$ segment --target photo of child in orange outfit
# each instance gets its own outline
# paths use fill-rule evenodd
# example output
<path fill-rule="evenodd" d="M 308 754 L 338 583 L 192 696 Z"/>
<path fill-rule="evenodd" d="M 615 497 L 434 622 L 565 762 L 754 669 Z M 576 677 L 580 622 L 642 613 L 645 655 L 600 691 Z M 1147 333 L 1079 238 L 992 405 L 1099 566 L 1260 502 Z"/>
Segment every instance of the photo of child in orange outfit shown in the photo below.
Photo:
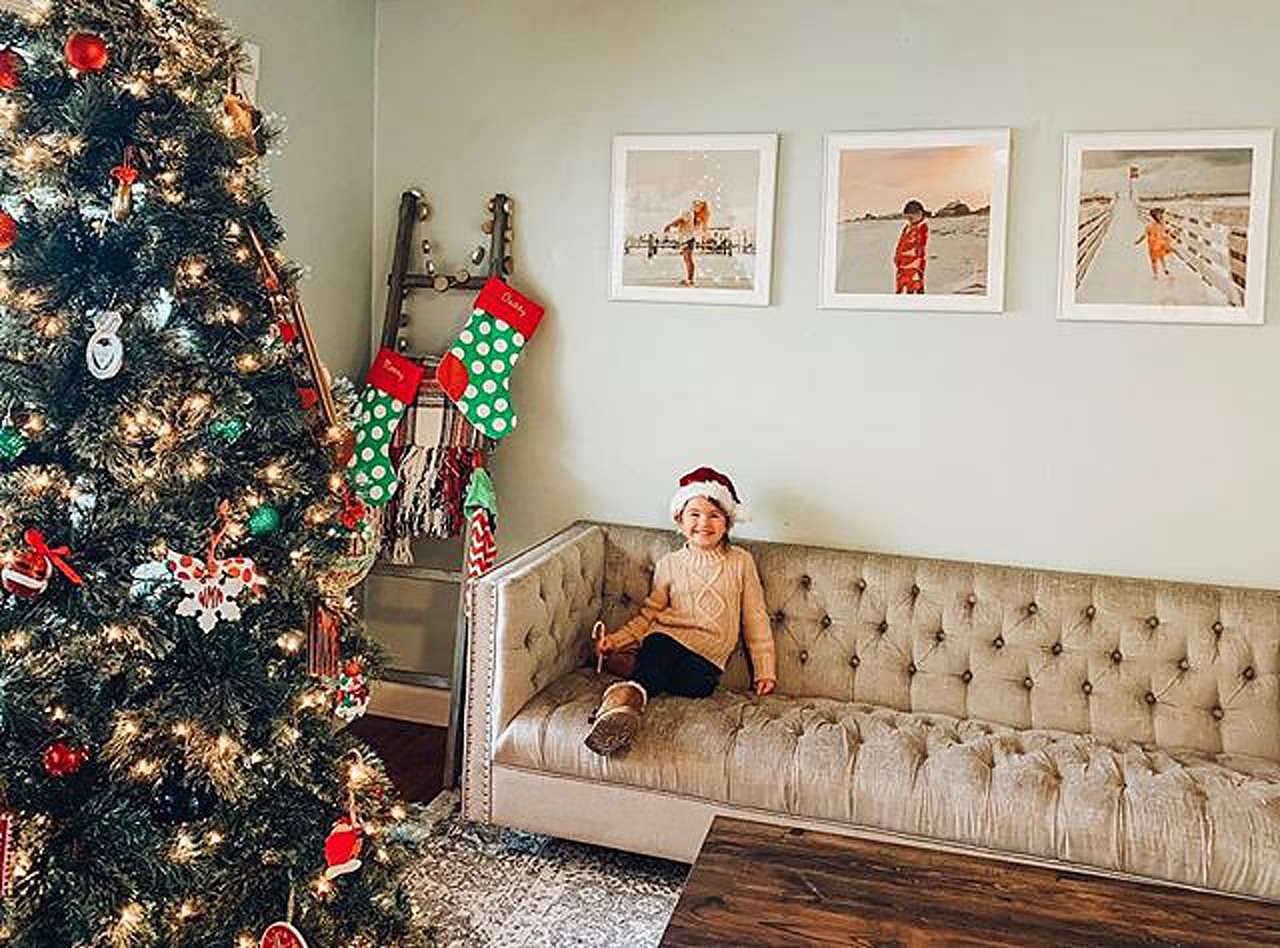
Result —
<path fill-rule="evenodd" d="M 1158 279 L 1162 272 L 1166 278 L 1171 276 L 1166 258 L 1172 253 L 1172 241 L 1164 225 L 1164 211 L 1158 207 L 1150 211 L 1151 221 L 1146 225 L 1145 232 L 1135 242 L 1135 246 L 1146 241 L 1153 279 Z"/>
<path fill-rule="evenodd" d="M 903 210 L 907 220 L 901 232 L 894 252 L 894 264 L 896 271 L 896 294 L 923 294 L 926 262 L 926 252 L 929 233 L 925 210 L 920 201 L 914 199 L 907 202 Z"/>

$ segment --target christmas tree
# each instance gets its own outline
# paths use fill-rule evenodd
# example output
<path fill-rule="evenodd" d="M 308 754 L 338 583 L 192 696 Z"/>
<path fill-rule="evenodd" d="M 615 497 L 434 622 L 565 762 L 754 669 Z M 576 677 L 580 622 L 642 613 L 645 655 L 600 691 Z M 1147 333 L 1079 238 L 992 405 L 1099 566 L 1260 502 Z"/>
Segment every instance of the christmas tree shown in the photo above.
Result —
<path fill-rule="evenodd" d="M 246 56 L 200 0 L 29 0 L 27 13 L 0 16 L 0 566 L 0 943 L 24 947 L 301 945 L 293 929 L 315 946 L 416 944 L 399 875 L 408 851 L 396 826 L 404 817 L 378 760 L 340 728 L 368 702 L 362 676 L 379 665 L 346 592 L 360 575 L 370 522 L 344 482 L 350 392 L 333 397 L 314 357 L 295 287 L 301 272 L 278 251 L 283 232 L 268 206 L 261 162 L 274 132 L 235 85 Z"/>

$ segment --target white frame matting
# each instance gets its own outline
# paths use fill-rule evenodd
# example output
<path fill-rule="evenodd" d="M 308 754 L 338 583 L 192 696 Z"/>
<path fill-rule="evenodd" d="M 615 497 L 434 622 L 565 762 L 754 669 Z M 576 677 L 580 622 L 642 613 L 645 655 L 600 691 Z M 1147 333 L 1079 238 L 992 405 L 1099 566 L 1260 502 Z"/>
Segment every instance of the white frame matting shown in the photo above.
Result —
<path fill-rule="evenodd" d="M 743 134 L 639 135 L 618 135 L 613 138 L 612 163 L 609 281 L 609 299 L 656 302 L 764 306 L 770 306 L 778 146 L 779 136 L 775 133 Z M 751 289 L 702 287 L 662 287 L 627 285 L 623 282 L 623 254 L 626 221 L 625 192 L 628 155 L 638 151 L 757 151 L 760 163 L 756 213 L 754 283 Z"/>
<path fill-rule="evenodd" d="M 1004 294 L 1011 145 L 1011 130 L 1007 128 L 945 130 L 854 132 L 829 132 L 825 138 L 822 206 L 819 306 L 826 309 L 867 310 L 886 312 L 911 311 L 935 311 L 998 314 L 1005 310 Z M 839 236 L 840 165 L 842 153 L 850 150 L 933 148 L 989 145 L 994 152 L 985 294 L 908 294 L 842 292 L 837 289 Z"/>
<path fill-rule="evenodd" d="M 1068 133 L 1064 138 L 1064 155 L 1058 281 L 1058 320 L 1074 321 L 1144 322 L 1223 325 L 1261 325 L 1265 319 L 1265 290 L 1274 130 L 1268 129 Z M 1081 303 L 1076 301 L 1081 177 L 1083 153 L 1095 150 L 1149 150 L 1210 149 L 1252 149 L 1248 243 L 1243 306 L 1122 303 Z"/>

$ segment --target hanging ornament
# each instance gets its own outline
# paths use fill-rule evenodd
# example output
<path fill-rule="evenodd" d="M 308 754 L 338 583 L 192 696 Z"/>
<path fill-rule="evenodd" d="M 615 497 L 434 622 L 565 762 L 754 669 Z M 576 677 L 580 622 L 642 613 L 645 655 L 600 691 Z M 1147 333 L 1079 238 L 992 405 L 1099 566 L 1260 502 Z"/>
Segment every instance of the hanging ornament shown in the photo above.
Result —
<path fill-rule="evenodd" d="M 0 900 L 7 899 L 12 893 L 12 877 L 11 856 L 13 833 L 13 814 L 4 810 L 0 815 Z"/>
<path fill-rule="evenodd" d="M 107 312 L 94 315 L 94 331 L 89 340 L 86 350 L 86 360 L 91 375 L 100 380 L 107 380 L 116 376 L 122 367 L 124 354 L 122 340 L 118 334 L 123 321 L 119 313 Z"/>
<path fill-rule="evenodd" d="M 0 460 L 11 462 L 15 461 L 24 453 L 28 446 L 28 441 L 21 431 L 6 425 L 0 425 Z"/>
<path fill-rule="evenodd" d="M 68 64 L 80 72 L 95 73 L 104 69 L 110 59 L 107 45 L 101 37 L 87 32 L 77 32 L 70 36 L 65 45 L 65 54 Z"/>
<path fill-rule="evenodd" d="M 51 777 L 60 778 L 74 774 L 79 771 L 89 757 L 88 747 L 82 746 L 72 746 L 64 741 L 60 740 L 52 743 L 43 751 L 42 762 L 45 770 Z"/>
<path fill-rule="evenodd" d="M 233 137 L 239 140 L 256 156 L 263 156 L 266 151 L 265 140 L 263 134 L 263 115 L 247 97 L 239 91 L 235 74 L 230 77 L 228 91 L 223 100 L 225 123 L 226 128 Z"/>
<path fill-rule="evenodd" d="M 84 581 L 64 559 L 71 551 L 66 547 L 50 548 L 41 532 L 34 529 L 27 529 L 24 534 L 24 540 L 31 549 L 20 554 L 0 572 L 0 581 L 6 590 L 21 598 L 35 598 L 46 590 L 55 566 L 73 585 L 82 585 Z"/>
<path fill-rule="evenodd" d="M 112 169 L 111 176 L 116 182 L 116 187 L 111 208 L 111 218 L 118 223 L 123 223 L 131 215 L 133 207 L 133 187 L 140 175 L 133 163 L 135 152 L 134 145 L 126 147 L 122 164 Z"/>
<path fill-rule="evenodd" d="M 15 91 L 21 84 L 21 74 L 26 64 L 22 56 L 12 49 L 0 50 L 0 91 Z"/>
<path fill-rule="evenodd" d="M 0 253 L 10 250 L 17 241 L 18 229 L 15 219 L 6 212 L 0 211 Z"/>
<path fill-rule="evenodd" d="M 195 617 L 202 632 L 211 632 L 219 621 L 236 622 L 242 617 L 237 598 L 247 590 L 252 596 L 265 585 L 252 560 L 246 557 L 237 557 L 221 560 L 217 559 L 217 549 L 225 536 L 230 520 L 230 505 L 224 500 L 219 506 L 219 527 L 212 535 L 206 557 L 203 561 L 191 556 L 169 552 L 166 561 L 168 569 L 179 582 L 184 595 L 178 606 L 176 614 L 183 617 Z"/>
<path fill-rule="evenodd" d="M 339 673 L 341 620 L 337 613 L 325 606 L 322 600 L 317 599 L 313 604 L 308 620 L 308 674 L 318 678 L 329 679 L 337 677 Z"/>
<path fill-rule="evenodd" d="M 367 712 L 371 698 L 371 693 L 360 662 L 354 659 L 346 661 L 336 687 L 334 712 L 337 717 L 349 724 L 363 716 Z"/>
<path fill-rule="evenodd" d="M 31 599 L 38 597 L 46 591 L 52 574 L 52 564 L 46 559 L 29 550 L 20 554 L 0 571 L 0 581 L 6 591 L 20 598 Z"/>
<path fill-rule="evenodd" d="M 245 430 L 245 424 L 241 419 L 235 418 L 213 420 L 207 427 L 209 432 L 229 444 L 234 444 L 243 434 Z"/>
<path fill-rule="evenodd" d="M 280 513 L 276 507 L 265 504 L 255 509 L 250 516 L 248 524 L 251 534 L 255 536 L 263 536 L 274 532 L 279 528 L 281 521 Z"/>
<path fill-rule="evenodd" d="M 300 932 L 290 924 L 286 922 L 272 923 L 264 932 L 259 943 L 259 948 L 307 948 L 307 945 Z"/>
<path fill-rule="evenodd" d="M 357 821 L 353 810 L 350 816 L 341 817 L 334 824 L 324 846 L 324 854 L 328 867 L 325 872 L 325 877 L 331 880 L 358 870 L 362 864 L 359 856 L 363 846 L 363 832 Z"/>

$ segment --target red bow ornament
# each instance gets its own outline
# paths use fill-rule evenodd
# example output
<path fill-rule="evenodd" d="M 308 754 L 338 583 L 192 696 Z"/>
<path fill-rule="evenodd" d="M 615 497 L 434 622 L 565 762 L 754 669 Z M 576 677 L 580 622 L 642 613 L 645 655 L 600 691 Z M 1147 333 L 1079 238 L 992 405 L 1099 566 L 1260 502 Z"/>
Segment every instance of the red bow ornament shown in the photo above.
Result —
<path fill-rule="evenodd" d="M 45 592 L 55 567 L 74 585 L 83 585 L 83 578 L 64 560 L 71 552 L 67 546 L 50 547 L 42 533 L 34 529 L 27 529 L 23 536 L 30 550 L 19 555 L 0 572 L 4 588 L 20 598 L 33 598 Z"/>

